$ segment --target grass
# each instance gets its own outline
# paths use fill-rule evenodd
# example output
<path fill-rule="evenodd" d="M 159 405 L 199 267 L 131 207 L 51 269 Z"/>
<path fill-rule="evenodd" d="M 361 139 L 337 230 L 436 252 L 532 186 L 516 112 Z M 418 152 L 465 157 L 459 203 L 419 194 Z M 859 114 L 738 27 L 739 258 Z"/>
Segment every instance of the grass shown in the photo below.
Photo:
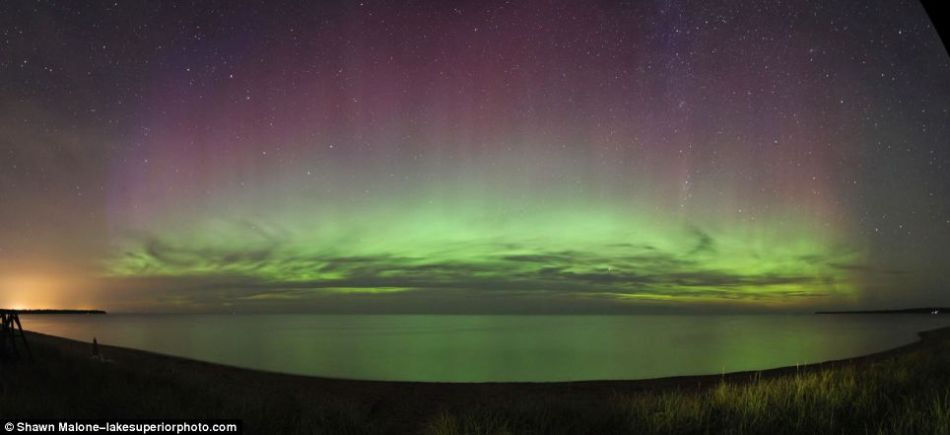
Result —
<path fill-rule="evenodd" d="M 596 403 L 574 403 L 562 401 L 546 401 L 524 402 L 513 396 L 510 400 L 452 413 L 444 413 L 431 420 L 426 428 L 428 434 L 489 433 L 650 433 L 675 434 L 728 433 L 739 434 L 784 433 L 950 434 L 950 345 L 945 338 L 941 343 L 865 365 L 851 365 L 740 383 L 721 381 L 713 387 L 704 389 L 677 389 L 626 394 L 617 393 Z"/>
<path fill-rule="evenodd" d="M 0 415 L 7 417 L 136 418 L 238 418 L 244 420 L 246 433 L 411 433 L 440 434 L 605 433 L 869 433 L 950 434 L 950 333 L 943 332 L 916 346 L 876 359 L 782 373 L 767 372 L 762 376 L 715 376 L 668 385 L 622 382 L 566 384 L 438 384 L 344 381 L 254 372 L 103 346 L 103 353 L 114 361 L 105 363 L 87 357 L 87 345 L 49 337 L 31 336 L 35 361 L 0 364 Z"/>

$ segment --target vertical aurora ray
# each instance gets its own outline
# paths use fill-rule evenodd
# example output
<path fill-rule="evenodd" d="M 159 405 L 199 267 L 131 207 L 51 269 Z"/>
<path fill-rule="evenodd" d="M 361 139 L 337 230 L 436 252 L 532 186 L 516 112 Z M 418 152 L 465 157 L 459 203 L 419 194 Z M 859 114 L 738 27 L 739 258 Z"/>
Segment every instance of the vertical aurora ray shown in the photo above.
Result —
<path fill-rule="evenodd" d="M 729 39 L 736 28 L 709 29 L 687 41 L 670 30 L 687 24 L 677 11 L 649 10 L 661 17 L 645 26 L 628 26 L 638 21 L 610 16 L 605 11 L 561 5 L 565 10 L 548 13 L 516 6 L 471 10 L 475 17 L 434 11 L 425 33 L 385 31 L 356 9 L 346 19 L 305 31 L 282 29 L 305 46 L 248 52 L 227 70 L 194 75 L 191 66 L 156 81 L 155 111 L 142 124 L 154 126 L 135 157 L 148 164 L 119 167 L 125 201 L 118 207 L 138 232 L 108 266 L 115 276 L 194 276 L 232 274 L 253 282 L 254 298 L 293 289 L 294 298 L 339 288 L 370 293 L 380 288 L 429 291 L 544 292 L 622 300 L 723 300 L 789 303 L 797 299 L 852 295 L 856 290 L 844 266 L 861 261 L 861 250 L 838 228 L 848 222 L 848 213 L 815 195 L 829 176 L 820 156 L 790 171 L 767 168 L 797 153 L 826 153 L 814 143 L 830 140 L 830 133 L 794 119 L 761 115 L 757 98 L 737 89 L 773 87 L 774 98 L 791 98 L 798 88 L 776 89 L 770 74 L 723 74 L 751 58 L 745 51 L 723 54 L 718 66 L 683 60 L 678 50 L 697 50 L 710 36 Z M 392 9 L 382 13 L 395 28 L 408 29 L 418 18 Z M 213 80 L 201 93 L 175 88 L 187 80 Z M 672 74 L 641 73 L 659 64 Z M 482 30 L 468 20 L 488 22 Z"/>
<path fill-rule="evenodd" d="M 946 151 L 935 146 L 950 137 L 945 103 L 950 93 L 947 58 L 917 5 L 861 4 L 858 20 L 852 8 L 818 3 L 761 5 L 711 2 L 600 4 L 529 2 L 431 2 L 406 6 L 377 2 L 177 10 L 160 5 L 142 14 L 118 10 L 117 28 L 151 23 L 151 30 L 127 41 L 107 32 L 103 37 L 130 59 L 113 78 L 114 88 L 90 84 L 108 102 L 82 112 L 104 125 L 96 154 L 99 197 L 89 206 L 93 231 L 108 247 L 91 249 L 101 286 L 135 309 L 288 309 L 343 306 L 358 311 L 372 303 L 375 311 L 454 311 L 544 307 L 622 310 L 646 304 L 714 304 L 778 308 L 843 305 L 880 297 L 912 274 L 921 296 L 939 287 L 935 265 L 926 262 L 950 236 L 947 205 Z M 62 92 L 48 91 L 71 109 L 85 103 Z"/>
<path fill-rule="evenodd" d="M 585 197 L 576 190 L 607 188 L 593 183 L 547 183 L 544 188 L 518 189 L 538 175 L 521 176 L 516 168 L 495 169 L 501 162 L 470 178 L 443 174 L 415 184 L 371 185 L 358 192 L 336 197 L 338 190 L 359 190 L 345 181 L 352 178 L 329 169 L 322 182 L 333 186 L 331 192 L 289 189 L 299 183 L 254 183 L 251 194 L 235 193 L 205 213 L 157 214 L 167 221 L 147 220 L 145 228 L 164 228 L 146 238 L 132 237 L 109 267 L 115 276 L 215 276 L 223 274 L 241 278 L 220 285 L 243 287 L 253 298 L 297 297 L 336 291 L 375 293 L 381 289 L 510 293 L 549 292 L 580 298 L 600 297 L 618 300 L 727 300 L 777 304 L 830 296 L 850 297 L 855 290 L 845 266 L 860 261 L 860 252 L 831 229 L 793 211 L 742 218 L 739 211 L 713 213 L 705 206 L 699 216 L 682 211 L 647 192 L 629 199 Z"/>

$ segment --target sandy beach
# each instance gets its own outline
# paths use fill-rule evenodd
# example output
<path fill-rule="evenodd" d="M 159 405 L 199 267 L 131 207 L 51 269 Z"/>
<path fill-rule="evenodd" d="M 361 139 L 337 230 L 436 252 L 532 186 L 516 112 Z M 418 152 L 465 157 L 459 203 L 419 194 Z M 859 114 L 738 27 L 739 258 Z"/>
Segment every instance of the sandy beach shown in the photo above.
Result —
<path fill-rule="evenodd" d="M 894 365 L 908 370 L 911 376 L 926 376 L 927 362 L 941 357 L 936 367 L 947 367 L 950 327 L 921 333 L 921 340 L 888 351 L 849 359 L 759 371 L 642 380 L 541 383 L 434 383 L 366 381 L 322 378 L 257 371 L 99 344 L 104 361 L 92 358 L 92 344 L 35 333 L 27 333 L 34 358 L 2 365 L 2 408 L 8 416 L 92 418 L 96 417 L 163 418 L 209 417 L 243 419 L 247 433 L 276 430 L 280 433 L 344 432 L 363 433 L 495 433 L 556 430 L 564 433 L 656 431 L 649 421 L 640 423 L 631 413 L 632 408 L 653 406 L 674 397 L 699 400 L 729 387 L 737 397 L 756 387 L 778 390 L 775 385 L 791 382 L 806 386 L 808 379 L 828 379 L 840 376 L 845 386 L 849 376 L 870 380 L 877 371 L 894 372 Z M 944 368 L 942 381 L 928 374 L 928 383 L 937 397 L 950 393 L 950 377 Z M 699 427 L 677 425 L 674 415 L 668 432 L 693 432 Z M 715 424 L 706 428 L 731 428 L 735 422 L 712 415 Z M 860 396 L 862 388 L 885 388 L 867 381 L 855 389 Z M 950 411 L 950 402 L 942 402 L 934 412 Z M 554 421 L 558 426 L 545 426 L 543 422 Z M 881 424 L 895 422 L 893 415 Z"/>

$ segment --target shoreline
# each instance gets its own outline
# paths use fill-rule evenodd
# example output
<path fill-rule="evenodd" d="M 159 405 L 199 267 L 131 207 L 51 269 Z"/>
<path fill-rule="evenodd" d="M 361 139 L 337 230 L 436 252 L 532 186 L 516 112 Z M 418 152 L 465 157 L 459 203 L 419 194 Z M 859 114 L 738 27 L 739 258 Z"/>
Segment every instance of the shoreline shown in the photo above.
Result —
<path fill-rule="evenodd" d="M 950 326 L 919 332 L 915 341 L 886 350 L 847 358 L 799 365 L 713 374 L 672 376 L 656 378 L 561 381 L 508 381 L 462 382 L 375 380 L 326 377 L 270 371 L 201 360 L 132 348 L 99 343 L 100 352 L 112 361 L 151 359 L 157 362 L 186 366 L 191 365 L 200 370 L 223 370 L 239 376 L 258 376 L 290 379 L 309 382 L 352 384 L 356 383 L 398 386 L 418 386 L 463 388 L 467 386 L 492 386 L 540 388 L 599 388 L 611 386 L 633 391 L 661 389 L 680 387 L 706 387 L 724 382 L 740 383 L 798 373 L 802 374 L 832 368 L 863 365 L 922 348 L 940 341 L 941 338 L 950 339 Z M 27 339 L 31 343 L 38 340 L 67 351 L 74 356 L 91 355 L 91 342 L 87 342 L 26 330 Z"/>
<path fill-rule="evenodd" d="M 934 433 L 936 428 L 950 427 L 950 326 L 918 333 L 916 341 L 884 351 L 846 359 L 756 371 L 632 380 L 454 383 L 336 379 L 253 370 L 99 343 L 100 358 L 93 358 L 91 343 L 27 331 L 27 337 L 34 359 L 0 363 L 0 407 L 7 417 L 56 418 L 194 419 L 199 418 L 243 420 L 246 433 L 422 433 L 439 434 L 486 433 L 683 433 L 784 431 L 791 433 L 850 433 L 849 428 L 863 427 L 874 433 Z"/>

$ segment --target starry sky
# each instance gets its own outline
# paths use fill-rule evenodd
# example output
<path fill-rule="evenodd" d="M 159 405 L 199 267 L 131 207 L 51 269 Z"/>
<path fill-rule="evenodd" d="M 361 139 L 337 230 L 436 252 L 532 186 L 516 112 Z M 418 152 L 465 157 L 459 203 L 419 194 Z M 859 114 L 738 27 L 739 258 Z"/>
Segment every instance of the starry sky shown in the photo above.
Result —
<path fill-rule="evenodd" d="M 950 58 L 922 6 L 914 1 L 510 1 L 142 2 L 10 1 L 0 3 L 0 306 L 173 312 L 367 312 L 504 313 L 850 309 L 950 304 Z"/>

